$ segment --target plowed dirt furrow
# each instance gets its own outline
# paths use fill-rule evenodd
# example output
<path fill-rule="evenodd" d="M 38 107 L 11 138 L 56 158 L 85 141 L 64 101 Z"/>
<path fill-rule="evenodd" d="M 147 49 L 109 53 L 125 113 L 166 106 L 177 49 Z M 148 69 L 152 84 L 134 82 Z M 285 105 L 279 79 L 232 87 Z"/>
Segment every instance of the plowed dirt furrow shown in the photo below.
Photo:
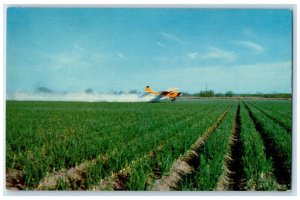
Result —
<path fill-rule="evenodd" d="M 193 173 L 197 168 L 199 165 L 199 153 L 205 142 L 208 138 L 215 130 L 219 125 L 229 110 L 230 110 L 231 106 L 230 106 L 220 115 L 215 123 L 205 131 L 199 139 L 192 145 L 191 149 L 187 151 L 184 155 L 178 158 L 174 163 L 170 170 L 169 175 L 164 176 L 160 179 L 157 180 L 154 184 L 152 188 L 153 191 L 163 191 L 178 190 L 180 181 L 181 181 L 183 177 Z"/>
<path fill-rule="evenodd" d="M 25 186 L 23 176 L 23 172 L 20 170 L 12 169 L 14 170 L 7 170 L 6 173 L 6 188 L 9 190 L 24 190 L 25 188 Z"/>
<path fill-rule="evenodd" d="M 243 151 L 243 147 L 242 142 L 240 136 L 241 128 L 240 109 L 240 105 L 238 105 L 237 111 L 233 122 L 233 126 L 232 133 L 229 140 L 229 151 L 227 155 L 225 157 L 225 164 L 223 167 L 223 172 L 221 176 L 217 185 L 216 190 L 223 191 L 239 191 L 244 190 L 245 183 L 244 180 L 244 175 L 242 159 Z"/>
<path fill-rule="evenodd" d="M 36 190 L 56 190 L 59 183 L 63 182 L 67 188 L 70 188 L 77 187 L 82 183 L 85 178 L 85 173 L 88 168 L 96 164 L 101 161 L 98 159 L 93 159 L 95 160 L 86 161 L 78 165 L 67 170 L 62 170 L 54 174 L 50 174 L 43 179 L 39 184 Z"/>

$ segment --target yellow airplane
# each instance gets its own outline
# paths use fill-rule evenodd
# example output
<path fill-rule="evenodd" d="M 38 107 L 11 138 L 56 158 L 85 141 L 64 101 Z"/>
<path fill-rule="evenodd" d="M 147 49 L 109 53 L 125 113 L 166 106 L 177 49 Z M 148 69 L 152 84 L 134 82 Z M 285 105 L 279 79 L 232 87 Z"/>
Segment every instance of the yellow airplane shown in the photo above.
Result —
<path fill-rule="evenodd" d="M 175 101 L 176 99 L 176 97 L 181 96 L 181 92 L 175 91 L 178 89 L 176 88 L 171 88 L 167 90 L 158 92 L 153 91 L 150 87 L 151 86 L 146 86 L 145 91 L 150 94 L 158 95 L 157 97 L 151 100 L 151 102 L 158 101 L 162 98 L 164 97 L 168 97 L 172 99 L 172 101 Z"/>

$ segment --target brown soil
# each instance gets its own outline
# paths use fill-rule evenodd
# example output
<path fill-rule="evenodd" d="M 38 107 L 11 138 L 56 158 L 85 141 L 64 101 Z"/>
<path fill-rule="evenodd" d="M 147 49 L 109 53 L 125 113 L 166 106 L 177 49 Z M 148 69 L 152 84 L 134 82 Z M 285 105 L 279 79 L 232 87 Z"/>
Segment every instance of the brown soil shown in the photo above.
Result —
<path fill-rule="evenodd" d="M 77 166 L 73 167 L 68 170 L 61 170 L 58 172 L 54 174 L 52 173 L 46 176 L 39 184 L 37 188 L 37 190 L 56 190 L 58 185 L 62 180 L 68 189 L 72 189 L 72 187 L 76 186 L 78 187 L 85 178 L 84 176 L 87 169 L 93 165 L 96 165 L 98 161 L 96 160 L 98 159 L 96 159 L 89 161 L 85 161 L 85 162 Z"/>
<path fill-rule="evenodd" d="M 23 177 L 23 174 L 21 170 L 15 170 L 17 169 L 9 170 L 10 169 L 6 170 L 6 188 L 9 190 L 24 190 L 25 188 Z"/>
<path fill-rule="evenodd" d="M 217 191 L 239 191 L 244 190 L 245 183 L 244 180 L 244 174 L 242 160 L 241 160 L 243 153 L 243 149 L 242 142 L 240 138 L 241 125 L 240 114 L 240 105 L 238 105 L 237 111 L 235 116 L 235 120 L 233 122 L 233 126 L 232 133 L 229 139 L 228 148 L 228 153 L 225 157 L 225 161 L 223 167 L 223 172 L 219 178 L 216 188 Z"/>

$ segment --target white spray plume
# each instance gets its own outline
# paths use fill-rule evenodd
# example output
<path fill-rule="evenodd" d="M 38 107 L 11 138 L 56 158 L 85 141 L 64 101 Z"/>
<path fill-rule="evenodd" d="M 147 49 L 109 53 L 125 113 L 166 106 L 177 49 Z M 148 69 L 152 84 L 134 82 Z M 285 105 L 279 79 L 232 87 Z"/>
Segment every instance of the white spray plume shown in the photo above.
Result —
<path fill-rule="evenodd" d="M 150 95 L 131 93 L 122 93 L 118 94 L 114 93 L 85 93 L 87 92 L 67 93 L 56 92 L 48 93 L 41 93 L 22 91 L 17 91 L 15 92 L 11 92 L 7 94 L 7 100 L 28 101 L 67 101 L 90 102 L 147 102 L 152 100 L 156 96 Z"/>

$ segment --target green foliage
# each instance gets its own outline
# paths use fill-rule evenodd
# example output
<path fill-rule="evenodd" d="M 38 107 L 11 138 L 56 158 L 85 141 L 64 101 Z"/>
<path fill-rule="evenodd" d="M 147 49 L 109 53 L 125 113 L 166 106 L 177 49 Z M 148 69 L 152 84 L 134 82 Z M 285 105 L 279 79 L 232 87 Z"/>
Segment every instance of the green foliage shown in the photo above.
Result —
<path fill-rule="evenodd" d="M 266 157 L 265 149 L 260 133 L 256 132 L 255 126 L 250 117 L 244 105 L 241 104 L 241 137 L 243 144 L 244 154 L 242 158 L 244 166 L 247 190 L 263 190 L 261 191 L 271 190 L 271 191 L 276 189 L 275 185 L 276 181 L 272 172 L 272 164 L 271 160 Z"/>
<path fill-rule="evenodd" d="M 248 102 L 252 104 L 250 105 L 253 106 L 259 110 L 261 112 L 274 121 L 279 124 L 284 128 L 290 133 L 291 133 L 292 122 L 291 118 L 292 116 L 291 114 L 290 112 L 286 113 L 287 114 L 278 113 L 277 109 L 278 110 L 279 110 L 278 107 L 274 110 L 274 107 L 273 110 L 268 109 L 265 107 L 259 102 L 251 101 L 253 102 Z M 289 111 L 289 107 L 287 107 L 286 106 L 285 111 Z M 269 104 L 272 104 L 272 102 L 269 102 Z M 288 105 L 289 104 L 285 105 L 288 106 Z M 261 101 L 264 102 L 266 101 Z M 266 103 L 268 103 L 267 101 Z"/>
<path fill-rule="evenodd" d="M 210 90 L 206 91 L 200 91 L 199 96 L 202 97 L 213 97 L 214 95 L 214 91 L 213 90 Z"/>
<path fill-rule="evenodd" d="M 236 104 L 230 110 L 224 118 L 219 126 L 211 135 L 206 142 L 203 148 L 200 152 L 199 159 L 200 164 L 197 172 L 193 178 L 189 177 L 185 178 L 181 185 L 181 190 L 197 190 L 208 191 L 214 189 L 218 181 L 218 179 L 222 172 L 222 168 L 224 160 L 225 155 L 228 149 L 227 148 L 230 134 L 232 133 L 233 121 L 236 109 Z"/>
<path fill-rule="evenodd" d="M 251 105 L 247 104 L 251 110 L 252 113 L 254 113 L 254 119 L 262 128 L 261 132 L 265 134 L 267 136 L 266 137 L 270 138 L 273 146 L 284 160 L 284 162 L 280 163 L 286 167 L 286 168 L 290 170 L 291 169 L 292 147 L 292 137 L 290 133 L 288 131 L 275 121 L 271 119 L 254 106 L 249 106 Z"/>
<path fill-rule="evenodd" d="M 109 175 L 114 171 L 118 171 L 138 158 L 143 156 L 161 144 L 166 145 L 166 141 L 172 137 L 185 138 L 176 146 L 172 147 L 172 140 L 168 140 L 170 147 L 166 146 L 166 150 L 172 148 L 173 156 L 166 168 L 170 165 L 176 157 L 190 146 L 201 132 L 198 128 L 202 125 L 201 130 L 214 121 L 216 116 L 224 109 L 229 102 L 217 101 L 206 101 L 199 103 L 192 102 L 188 103 L 165 103 L 159 104 L 137 103 L 98 103 L 54 102 L 21 102 L 7 101 L 7 132 L 6 136 L 7 160 L 6 166 L 24 171 L 26 185 L 30 188 L 34 188 L 45 175 L 62 169 L 69 169 L 87 160 L 98 159 L 103 170 L 86 184 L 94 184 L 98 180 Z M 209 116 L 199 124 L 195 123 L 206 116 Z M 102 157 L 108 158 L 105 163 L 100 162 Z M 87 175 L 93 174 L 95 170 L 88 170 Z"/>
<path fill-rule="evenodd" d="M 218 117 L 231 104 L 237 105 L 237 100 L 210 100 L 204 99 L 155 104 L 141 103 L 99 103 L 59 102 L 25 102 L 7 101 L 6 108 L 6 169 L 22 170 L 25 188 L 34 189 L 47 174 L 66 170 L 88 161 L 94 162 L 85 169 L 81 182 L 70 182 L 72 189 L 89 189 L 98 184 L 101 179 L 107 178 L 125 168 L 131 168 L 125 184 L 127 190 L 149 190 L 154 182 L 163 175 L 167 175 L 175 160 L 187 151 L 191 146 L 205 131 L 209 127 L 215 123 Z M 200 170 L 192 177 L 187 177 L 181 186 L 181 190 L 213 190 L 223 169 L 224 157 L 228 151 L 228 141 L 237 106 L 233 106 L 214 133 L 210 136 L 200 156 Z M 244 169 L 247 176 L 247 185 L 249 189 L 264 190 L 273 190 L 276 181 L 271 172 L 274 167 L 265 154 L 265 147 L 243 105 L 241 111 L 242 128 L 241 135 L 245 151 L 243 155 Z M 264 129 L 267 135 L 273 138 L 277 150 L 286 158 L 284 164 L 289 170 L 291 165 L 291 134 L 286 131 L 278 121 L 291 125 L 291 101 L 252 101 L 248 105 L 256 120 Z M 58 181 L 56 189 L 65 190 L 70 187 L 63 179 Z"/>
<path fill-rule="evenodd" d="M 224 96 L 229 97 L 233 97 L 234 95 L 235 94 L 231 91 L 227 91 Z"/>
<path fill-rule="evenodd" d="M 290 93 L 273 93 L 267 94 L 261 93 L 258 93 L 254 94 L 239 94 L 239 96 L 246 97 L 254 97 L 269 98 L 284 99 L 288 99 L 292 98 L 292 94 Z"/>
<path fill-rule="evenodd" d="M 217 93 L 216 92 L 215 97 L 224 97 L 224 94 L 222 93 Z"/>

